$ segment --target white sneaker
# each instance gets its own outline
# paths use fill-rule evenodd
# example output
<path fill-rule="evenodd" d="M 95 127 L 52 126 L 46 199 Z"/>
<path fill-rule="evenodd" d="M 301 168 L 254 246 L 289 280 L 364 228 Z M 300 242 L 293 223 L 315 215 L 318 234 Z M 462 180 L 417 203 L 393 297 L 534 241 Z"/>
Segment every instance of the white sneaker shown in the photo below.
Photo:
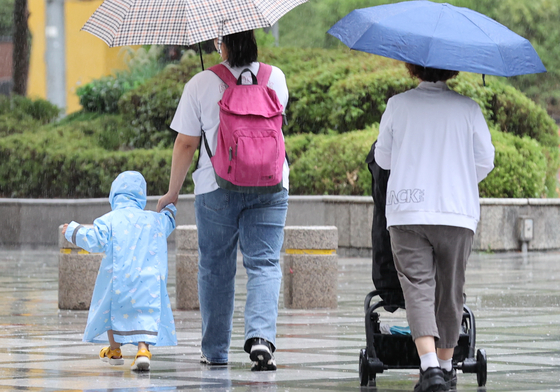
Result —
<path fill-rule="evenodd" d="M 205 364 L 211 366 L 225 366 L 229 363 L 225 362 L 219 363 L 211 362 L 205 355 L 201 353 L 200 362 L 200 363 Z"/>
<path fill-rule="evenodd" d="M 250 351 L 250 359 L 253 360 L 251 370 L 254 371 L 273 371 L 277 370 L 275 359 L 272 353 L 271 347 L 269 342 L 264 339 L 258 338 L 252 338 L 252 345 Z"/>

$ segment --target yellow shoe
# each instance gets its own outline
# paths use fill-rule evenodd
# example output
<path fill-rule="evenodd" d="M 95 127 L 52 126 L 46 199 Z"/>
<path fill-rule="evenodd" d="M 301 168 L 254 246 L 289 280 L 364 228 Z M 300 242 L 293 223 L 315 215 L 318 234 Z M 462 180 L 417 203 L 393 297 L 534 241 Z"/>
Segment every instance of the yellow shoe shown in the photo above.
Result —
<path fill-rule="evenodd" d="M 148 371 L 150 367 L 150 360 L 152 355 L 149 350 L 143 349 L 138 350 L 138 351 L 134 361 L 131 366 L 131 370 L 146 371 Z"/>
<path fill-rule="evenodd" d="M 124 364 L 124 360 L 122 357 L 121 350 L 120 348 L 114 349 L 109 348 L 111 347 L 106 347 L 102 348 L 99 354 L 99 358 L 104 362 L 109 362 L 110 365 L 114 366 L 118 365 L 122 365 Z"/>

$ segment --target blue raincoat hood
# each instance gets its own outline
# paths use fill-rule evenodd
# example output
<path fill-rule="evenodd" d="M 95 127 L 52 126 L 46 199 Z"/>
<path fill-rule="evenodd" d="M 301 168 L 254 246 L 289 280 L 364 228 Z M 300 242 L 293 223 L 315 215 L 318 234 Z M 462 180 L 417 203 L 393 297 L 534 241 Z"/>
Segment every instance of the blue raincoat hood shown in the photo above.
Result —
<path fill-rule="evenodd" d="M 127 171 L 120 174 L 112 183 L 109 199 L 112 209 L 113 210 L 129 207 L 136 207 L 143 210 L 145 208 L 147 200 L 146 187 L 146 182 L 141 173 L 133 171 Z"/>

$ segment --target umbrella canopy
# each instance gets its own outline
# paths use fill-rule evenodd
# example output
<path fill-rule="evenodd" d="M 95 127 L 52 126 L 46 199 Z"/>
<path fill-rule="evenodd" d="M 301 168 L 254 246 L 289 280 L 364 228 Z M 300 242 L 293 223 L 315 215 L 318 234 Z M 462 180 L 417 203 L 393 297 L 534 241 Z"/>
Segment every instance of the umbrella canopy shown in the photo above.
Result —
<path fill-rule="evenodd" d="M 503 25 L 484 15 L 467 8 L 456 7 L 446 3 L 435 3 L 428 1 L 408 1 L 399 3 L 383 5 L 354 10 L 334 25 L 328 32 L 352 49 L 375 54 L 427 67 L 508 77 L 524 74 L 547 72 L 536 52 L 529 41 L 513 32 Z"/>
<path fill-rule="evenodd" d="M 111 47 L 117 46 L 153 44 L 160 45 L 182 45 L 186 46 L 234 33 L 265 27 L 270 27 L 289 11 L 308 0 L 105 0 L 81 29 L 96 36 L 104 41 Z"/>

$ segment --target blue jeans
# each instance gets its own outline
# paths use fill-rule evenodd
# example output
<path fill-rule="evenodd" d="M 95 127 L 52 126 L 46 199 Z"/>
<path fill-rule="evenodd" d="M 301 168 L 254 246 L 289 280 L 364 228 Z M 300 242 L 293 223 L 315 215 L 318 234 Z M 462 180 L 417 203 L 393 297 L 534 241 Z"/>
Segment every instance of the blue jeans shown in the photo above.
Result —
<path fill-rule="evenodd" d="M 233 320 L 237 249 L 238 242 L 243 258 L 243 263 L 248 275 L 246 304 L 245 309 L 245 340 L 256 337 L 263 338 L 275 345 L 279 295 L 282 275 L 279 258 L 283 242 L 285 222 L 288 204 L 288 195 L 287 190 L 271 194 L 251 194 L 228 191 L 220 188 L 212 192 L 195 196 L 196 221 L 198 232 L 199 260 L 198 286 L 202 325 L 202 336 L 201 351 L 210 362 L 219 363 L 227 362 L 231 338 Z"/>

